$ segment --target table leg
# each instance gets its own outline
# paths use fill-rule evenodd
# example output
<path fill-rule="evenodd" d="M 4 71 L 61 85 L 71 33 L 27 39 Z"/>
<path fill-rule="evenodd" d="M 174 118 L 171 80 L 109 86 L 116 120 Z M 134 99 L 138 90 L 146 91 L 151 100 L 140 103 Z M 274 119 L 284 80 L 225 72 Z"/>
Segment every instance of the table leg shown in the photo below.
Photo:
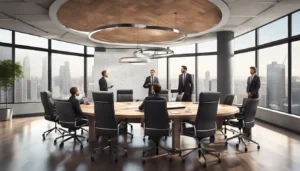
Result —
<path fill-rule="evenodd" d="M 217 119 L 216 123 L 217 125 L 217 130 L 221 130 L 222 128 L 223 123 L 223 119 Z"/>
<path fill-rule="evenodd" d="M 180 149 L 180 134 L 181 134 L 180 130 L 181 124 L 181 120 L 179 119 L 171 119 L 173 120 L 172 129 L 172 148 L 174 151 L 175 153 L 176 149 Z"/>
<path fill-rule="evenodd" d="M 88 117 L 89 119 L 89 143 L 94 142 L 96 142 L 95 127 L 94 123 L 95 125 L 95 117 Z"/>

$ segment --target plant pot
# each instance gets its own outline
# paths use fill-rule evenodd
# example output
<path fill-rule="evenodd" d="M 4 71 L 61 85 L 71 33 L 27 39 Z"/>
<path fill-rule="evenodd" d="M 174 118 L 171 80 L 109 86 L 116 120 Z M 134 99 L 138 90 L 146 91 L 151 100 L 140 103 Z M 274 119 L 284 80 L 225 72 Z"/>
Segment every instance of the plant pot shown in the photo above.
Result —
<path fill-rule="evenodd" d="M 3 109 L 4 108 L 0 109 L 0 121 L 6 121 L 11 120 L 13 113 L 13 109 L 9 108 L 5 108 Z"/>

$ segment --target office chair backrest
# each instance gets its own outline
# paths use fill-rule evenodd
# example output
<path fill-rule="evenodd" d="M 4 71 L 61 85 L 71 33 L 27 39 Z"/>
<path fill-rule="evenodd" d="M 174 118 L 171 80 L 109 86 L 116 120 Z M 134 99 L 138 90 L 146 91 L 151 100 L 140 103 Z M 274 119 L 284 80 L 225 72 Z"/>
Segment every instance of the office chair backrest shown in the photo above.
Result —
<path fill-rule="evenodd" d="M 42 91 L 44 92 L 40 92 L 41 98 L 42 103 L 45 111 L 45 117 L 48 116 L 52 116 L 56 111 L 56 109 L 54 101 L 52 98 L 52 93 L 49 91 Z"/>
<path fill-rule="evenodd" d="M 67 128 L 71 129 L 75 129 L 75 115 L 74 111 L 70 102 L 56 101 L 55 101 L 57 112 L 59 116 L 59 122 L 61 126 Z"/>
<path fill-rule="evenodd" d="M 175 102 L 176 101 L 177 102 L 181 102 L 182 98 L 184 94 L 184 93 L 179 94 L 181 95 L 177 94 Z"/>
<path fill-rule="evenodd" d="M 157 137 L 159 138 L 163 136 L 168 136 L 169 134 L 169 121 L 167 108 L 167 104 L 166 100 L 147 100 L 144 102 L 145 106 L 144 110 L 145 124 L 145 135 L 147 135 L 153 137 Z"/>
<path fill-rule="evenodd" d="M 218 106 L 219 101 L 220 97 L 220 93 L 218 92 L 206 92 L 204 93 L 200 93 L 199 97 L 200 101 L 199 102 L 197 114 L 195 122 L 196 132 L 196 136 L 200 138 L 205 138 L 214 135 L 216 131 L 216 122 Z"/>
<path fill-rule="evenodd" d="M 169 102 L 168 98 L 169 100 L 169 94 L 168 90 L 161 90 L 160 95 L 161 96 L 165 98 L 167 102 L 168 100 Z"/>
<path fill-rule="evenodd" d="M 113 93 L 109 93 L 101 92 L 101 93 L 97 95 L 102 95 L 108 99 L 100 101 L 96 101 L 94 102 L 95 120 L 95 130 L 97 135 L 100 136 L 113 137 L 119 134 L 118 132 L 118 128 L 117 123 L 115 116 L 113 98 Z"/>
<path fill-rule="evenodd" d="M 113 96 L 113 92 L 102 91 L 98 92 L 92 92 L 93 98 L 94 103 L 96 101 L 109 102 L 113 103 L 114 101 Z"/>
<path fill-rule="evenodd" d="M 133 90 L 117 90 L 117 102 L 132 102 L 133 100 Z"/>
<path fill-rule="evenodd" d="M 244 127 L 246 128 L 250 128 L 254 126 L 255 124 L 255 117 L 257 109 L 258 103 L 259 103 L 259 99 L 247 99 L 244 105 L 243 111 L 244 119 Z"/>
<path fill-rule="evenodd" d="M 234 95 L 233 94 L 229 94 L 227 95 L 226 95 L 224 99 L 223 104 L 228 105 L 232 105 L 234 100 Z"/>

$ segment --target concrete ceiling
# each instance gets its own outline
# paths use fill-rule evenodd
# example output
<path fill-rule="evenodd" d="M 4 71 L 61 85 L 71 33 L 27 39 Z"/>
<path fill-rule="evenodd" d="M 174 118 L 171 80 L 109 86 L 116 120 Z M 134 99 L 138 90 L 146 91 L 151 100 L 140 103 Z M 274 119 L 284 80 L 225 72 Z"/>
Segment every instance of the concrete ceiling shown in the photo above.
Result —
<path fill-rule="evenodd" d="M 49 16 L 49 8 L 55 0 L 0 0 L 0 28 L 4 28 L 37 35 L 48 38 L 56 39 L 91 46 L 100 46 L 98 44 L 91 42 L 88 38 L 76 35 L 65 31 L 52 22 Z M 224 0 L 230 9 L 231 15 L 229 22 L 217 31 L 230 30 L 234 31 L 236 36 L 237 36 L 267 23 L 278 18 L 296 10 L 300 9 L 300 0 Z M 216 33 L 209 33 L 199 38 L 193 40 L 188 43 L 200 42 L 215 38 Z M 39 28 L 40 29 L 36 29 L 19 21 L 13 19 L 2 14 L 2 12 Z"/>

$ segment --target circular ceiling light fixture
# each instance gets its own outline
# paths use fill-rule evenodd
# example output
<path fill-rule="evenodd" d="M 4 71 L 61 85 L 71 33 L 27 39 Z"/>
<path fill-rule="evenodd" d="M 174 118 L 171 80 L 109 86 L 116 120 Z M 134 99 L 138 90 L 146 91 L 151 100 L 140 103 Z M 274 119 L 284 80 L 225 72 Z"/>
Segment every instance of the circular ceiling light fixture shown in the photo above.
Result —
<path fill-rule="evenodd" d="M 147 56 L 151 59 L 165 58 L 166 57 L 170 56 L 174 54 L 174 51 L 166 48 L 149 48 L 147 49 L 141 49 L 134 52 L 134 54 L 137 58 L 138 57 L 142 55 Z"/>
<path fill-rule="evenodd" d="M 90 32 L 88 36 L 90 40 L 95 41 L 93 42 L 108 44 L 115 43 L 117 42 L 111 42 L 106 40 L 102 40 L 98 38 L 95 38 L 98 36 L 95 36 L 106 30 L 110 30 L 111 31 L 123 28 L 135 28 L 149 30 L 164 31 L 172 33 L 179 35 L 179 38 L 177 39 L 172 40 L 168 41 L 162 41 L 150 42 L 152 43 L 159 44 L 174 43 L 178 43 L 184 41 L 187 37 L 187 35 L 177 29 L 168 27 L 158 26 L 154 26 L 142 24 L 134 24 L 128 23 L 125 23 L 121 24 L 115 24 L 103 26 L 97 28 Z M 122 45 L 123 43 L 124 42 L 120 42 L 116 44 L 118 44 Z M 131 44 L 133 44 L 140 43 L 138 42 L 134 43 Z"/>
<path fill-rule="evenodd" d="M 124 64 L 131 64 L 140 65 L 144 65 L 148 63 L 149 62 L 150 62 L 152 61 L 148 58 L 132 57 L 124 57 L 119 59 L 119 63 Z"/>

